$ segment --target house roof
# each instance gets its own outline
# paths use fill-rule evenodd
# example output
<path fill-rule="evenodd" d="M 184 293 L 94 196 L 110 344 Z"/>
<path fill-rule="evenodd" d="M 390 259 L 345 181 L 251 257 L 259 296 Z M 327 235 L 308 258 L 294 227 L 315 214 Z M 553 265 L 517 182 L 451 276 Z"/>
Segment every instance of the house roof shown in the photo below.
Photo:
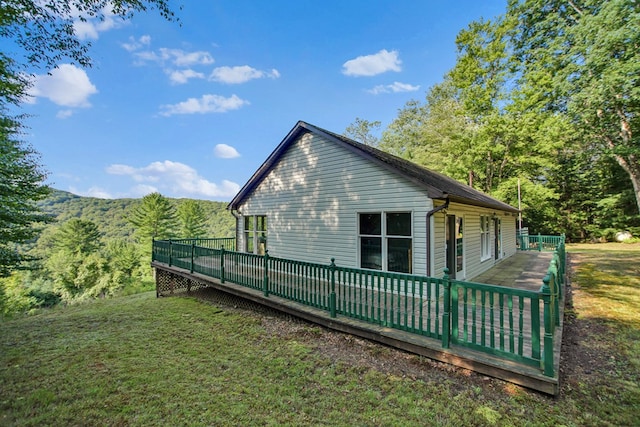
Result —
<path fill-rule="evenodd" d="M 518 213 L 518 209 L 511 206 L 456 180 L 370 146 L 362 144 L 348 138 L 307 123 L 303 121 L 299 121 L 232 200 L 228 205 L 228 209 L 235 209 L 247 198 L 266 176 L 292 144 L 304 133 L 312 133 L 323 137 L 383 167 L 392 172 L 402 176 L 425 190 L 430 198 L 443 200 L 448 199 L 452 202 L 460 203 Z"/>

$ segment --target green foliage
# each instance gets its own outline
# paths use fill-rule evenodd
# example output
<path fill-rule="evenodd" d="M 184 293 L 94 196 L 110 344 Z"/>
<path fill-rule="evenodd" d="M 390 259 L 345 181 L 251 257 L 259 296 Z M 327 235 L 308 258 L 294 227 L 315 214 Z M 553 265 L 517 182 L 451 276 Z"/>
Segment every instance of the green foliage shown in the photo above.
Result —
<path fill-rule="evenodd" d="M 47 175 L 40 169 L 37 154 L 29 147 L 16 140 L 20 130 L 20 124 L 16 121 L 0 115 L 0 277 L 7 277 L 12 270 L 21 266 L 30 259 L 18 251 L 17 244 L 25 243 L 37 235 L 38 230 L 34 225 L 49 219 L 37 209 L 36 202 L 44 198 L 49 193 L 49 189 L 43 182 Z"/>
<path fill-rule="evenodd" d="M 101 235 L 96 224 L 91 221 L 78 218 L 73 218 L 63 224 L 57 230 L 53 237 L 54 248 L 64 251 L 74 255 L 82 255 L 96 252 L 100 247 L 100 243 Z"/>
<path fill-rule="evenodd" d="M 177 213 L 180 224 L 180 237 L 187 238 L 206 237 L 207 230 L 206 226 L 207 218 L 206 212 L 203 206 L 197 201 L 188 199 L 180 203 L 177 209 Z"/>
<path fill-rule="evenodd" d="M 114 1 L 94 0 L 55 0 L 44 2 L 33 0 L 10 0 L 2 2 L 0 10 L 0 38 L 4 44 L 0 56 L 0 278 L 7 276 L 17 268 L 24 267 L 24 262 L 34 259 L 22 253 L 32 247 L 25 244 L 36 237 L 39 231 L 34 225 L 48 219 L 38 209 L 36 203 L 47 195 L 49 188 L 43 184 L 46 174 L 40 170 L 36 153 L 16 138 L 20 134 L 22 117 L 12 117 L 7 114 L 8 106 L 20 106 L 28 92 L 31 82 L 29 74 L 39 67 L 49 70 L 65 60 L 84 66 L 91 66 L 89 54 L 90 43 L 82 40 L 75 33 L 74 24 L 89 19 L 103 20 L 111 16 L 125 20 L 131 18 L 134 13 L 155 9 L 170 22 L 176 19 L 166 0 L 118 0 Z M 83 244 L 72 242 L 71 229 L 63 228 L 55 243 L 73 251 L 97 250 L 86 245 L 91 236 L 97 240 L 96 229 L 89 230 L 76 223 L 85 240 Z M 18 285 L 20 280 L 13 276 L 7 291 L 0 285 L 0 294 L 14 302 L 20 300 L 24 286 Z M 85 269 L 79 268 L 78 272 L 83 276 L 90 277 L 89 270 L 97 270 L 87 264 Z M 35 291 L 36 300 L 43 295 Z M 65 289 L 69 288 L 68 283 L 63 280 Z"/>
<path fill-rule="evenodd" d="M 565 232 L 570 239 L 591 239 L 607 228 L 622 230 L 640 224 L 640 144 L 637 129 L 640 125 L 640 10 L 633 0 L 582 1 L 511 0 L 505 14 L 493 20 L 473 22 L 457 36 L 458 61 L 445 80 L 429 89 L 424 103 L 410 101 L 383 133 L 381 148 L 471 185 L 513 205 L 517 205 L 517 179 L 521 180 L 525 225 L 536 232 L 556 234 Z"/>
<path fill-rule="evenodd" d="M 0 24 L 0 36 L 9 47 L 0 56 L 0 74 L 11 84 L 10 91 L 2 91 L 2 97 L 18 104 L 28 85 L 21 74 L 28 67 L 38 66 L 51 69 L 64 60 L 70 60 L 84 67 L 91 66 L 92 61 L 89 55 L 90 43 L 79 39 L 74 30 L 75 21 L 84 21 L 91 19 L 105 20 L 108 14 L 114 15 L 115 19 L 129 19 L 136 13 L 156 8 L 162 17 L 174 22 L 175 17 L 166 0 L 119 0 L 115 1 L 93 0 L 52 0 L 45 3 L 35 0 L 11 0 L 2 2 L 2 14 Z"/>
<path fill-rule="evenodd" d="M 53 223 L 44 225 L 42 232 L 27 244 L 21 245 L 22 251 L 33 260 L 34 270 L 15 273 L 5 280 L 0 279 L 0 311 L 6 315 L 54 305 L 61 301 L 68 303 L 86 299 L 147 291 L 153 289 L 154 284 L 151 279 L 150 256 L 148 245 L 134 242 L 135 227 L 125 219 L 144 204 L 141 199 L 119 199 L 111 200 L 83 197 L 54 189 L 47 198 L 36 203 L 42 212 L 54 219 Z M 166 199 L 174 210 L 190 212 L 186 217 L 194 227 L 189 232 L 198 232 L 201 237 L 232 237 L 235 231 L 235 219 L 226 209 L 226 203 L 200 200 L 180 199 Z"/>
<path fill-rule="evenodd" d="M 366 145 L 377 146 L 379 142 L 378 137 L 372 134 L 372 131 L 377 131 L 381 125 L 381 121 L 374 121 L 372 122 L 356 117 L 355 121 L 346 128 L 344 134 L 347 137 L 353 139 Z"/>
<path fill-rule="evenodd" d="M 152 239 L 164 239 L 174 237 L 178 226 L 175 207 L 167 198 L 156 192 L 143 197 L 141 204 L 133 209 L 127 219 L 132 224 L 137 228 L 136 232 L 140 242 L 150 243 Z"/>
<path fill-rule="evenodd" d="M 115 239 L 108 242 L 105 249 L 105 256 L 112 270 L 122 273 L 126 277 L 131 278 L 140 266 L 141 262 L 141 254 L 138 246 L 126 240 L 120 239 Z"/>
<path fill-rule="evenodd" d="M 613 157 L 631 180 L 636 201 L 636 213 L 640 213 L 640 110 L 640 8 L 635 0 L 582 0 L 570 2 L 559 0 L 514 0 L 509 3 L 508 14 L 517 24 L 513 30 L 512 45 L 522 86 L 536 90 L 544 96 L 531 97 L 531 106 L 538 111 L 554 111 L 566 116 L 581 130 L 583 147 L 595 146 L 602 155 Z"/>

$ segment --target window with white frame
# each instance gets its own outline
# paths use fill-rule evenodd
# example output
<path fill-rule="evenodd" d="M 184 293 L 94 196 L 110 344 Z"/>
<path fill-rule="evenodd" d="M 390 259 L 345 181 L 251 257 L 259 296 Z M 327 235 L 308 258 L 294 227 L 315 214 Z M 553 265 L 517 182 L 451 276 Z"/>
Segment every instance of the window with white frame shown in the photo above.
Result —
<path fill-rule="evenodd" d="M 360 268 L 409 273 L 412 273 L 412 216 L 410 212 L 376 212 L 372 213 L 359 213 L 359 236 Z"/>
<path fill-rule="evenodd" d="M 244 236 L 245 252 L 252 253 L 260 255 L 264 255 L 265 253 L 267 242 L 267 216 L 258 215 L 254 216 L 244 216 Z"/>
<path fill-rule="evenodd" d="M 490 232 L 490 228 L 491 220 L 489 216 L 485 215 L 480 215 L 480 229 L 481 237 L 480 235 L 481 251 L 481 260 L 485 260 L 491 257 Z"/>

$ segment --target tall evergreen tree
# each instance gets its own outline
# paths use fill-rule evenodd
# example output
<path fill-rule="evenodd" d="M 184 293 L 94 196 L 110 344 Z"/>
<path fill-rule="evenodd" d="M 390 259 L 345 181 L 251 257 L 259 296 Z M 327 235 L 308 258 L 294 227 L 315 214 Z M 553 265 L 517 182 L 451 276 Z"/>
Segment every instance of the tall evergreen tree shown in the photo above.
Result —
<path fill-rule="evenodd" d="M 174 205 L 165 197 L 159 193 L 155 192 L 143 197 L 139 205 L 134 208 L 127 219 L 132 224 L 137 227 L 136 231 L 139 239 L 143 244 L 149 242 L 153 239 L 161 239 L 170 238 L 174 236 L 178 227 L 178 224 Z"/>
<path fill-rule="evenodd" d="M 54 233 L 53 238 L 54 247 L 75 255 L 87 255 L 96 252 L 101 246 L 101 234 L 98 229 L 97 225 L 93 222 L 88 220 L 77 218 L 73 218 L 66 222 Z"/>
<path fill-rule="evenodd" d="M 190 238 L 205 237 L 207 232 L 207 215 L 202 205 L 195 200 L 189 199 L 182 202 L 178 207 L 177 212 L 180 224 L 180 235 L 185 238 Z"/>
<path fill-rule="evenodd" d="M 30 258 L 18 252 L 17 245 L 26 242 L 37 235 L 38 229 L 35 225 L 40 222 L 47 221 L 48 217 L 44 215 L 37 209 L 36 202 L 46 197 L 49 192 L 49 188 L 44 183 L 46 176 L 39 165 L 37 154 L 28 146 L 17 140 L 20 127 L 19 123 L 5 116 L 0 116 L 0 277 L 5 277 L 15 268 L 22 266 Z"/>

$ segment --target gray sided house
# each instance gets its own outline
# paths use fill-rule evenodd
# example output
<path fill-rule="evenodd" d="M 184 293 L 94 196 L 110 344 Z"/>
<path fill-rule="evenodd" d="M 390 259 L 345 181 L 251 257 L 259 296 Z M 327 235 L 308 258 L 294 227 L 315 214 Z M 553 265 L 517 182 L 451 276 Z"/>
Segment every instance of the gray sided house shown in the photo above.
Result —
<path fill-rule="evenodd" d="M 336 265 L 441 277 L 446 266 L 458 280 L 470 280 L 516 252 L 516 223 L 517 209 L 455 180 L 389 154 L 304 122 L 299 121 L 228 205 L 237 219 L 238 250 L 260 254 L 267 248 L 271 256 L 315 263 L 328 263 L 334 257 Z"/>

